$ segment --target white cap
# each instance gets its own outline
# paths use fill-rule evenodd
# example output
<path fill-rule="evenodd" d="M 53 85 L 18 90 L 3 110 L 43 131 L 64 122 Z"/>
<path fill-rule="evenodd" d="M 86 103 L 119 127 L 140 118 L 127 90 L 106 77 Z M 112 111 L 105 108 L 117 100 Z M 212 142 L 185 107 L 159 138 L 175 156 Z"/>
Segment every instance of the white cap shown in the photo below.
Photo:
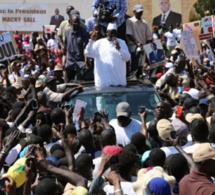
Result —
<path fill-rule="evenodd" d="M 171 62 L 169 62 L 165 64 L 165 67 L 169 69 L 173 68 L 173 63 Z"/>
<path fill-rule="evenodd" d="M 107 29 L 108 30 L 117 30 L 117 26 L 116 23 L 109 23 Z"/>
<path fill-rule="evenodd" d="M 183 91 L 183 93 L 186 93 L 190 95 L 193 99 L 198 100 L 199 99 L 198 95 L 199 97 L 199 90 L 195 89 L 196 88 L 192 88 L 188 91 Z"/>

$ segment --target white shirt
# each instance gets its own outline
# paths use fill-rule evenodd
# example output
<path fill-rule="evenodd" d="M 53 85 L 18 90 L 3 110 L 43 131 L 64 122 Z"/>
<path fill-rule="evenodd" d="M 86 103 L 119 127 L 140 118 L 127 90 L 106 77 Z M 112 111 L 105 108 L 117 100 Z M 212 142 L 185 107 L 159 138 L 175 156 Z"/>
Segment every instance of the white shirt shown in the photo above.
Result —
<path fill-rule="evenodd" d="M 51 50 L 53 50 L 57 48 L 58 48 L 58 43 L 57 39 L 49 39 L 47 43 L 47 46 L 51 48 Z"/>
<path fill-rule="evenodd" d="M 160 149 L 164 151 L 166 156 L 166 159 L 169 155 L 178 153 L 178 151 L 174 146 L 170 146 L 168 147 L 161 147 Z M 190 145 L 193 143 L 188 141 L 183 147 L 182 145 L 182 149 L 186 150 L 184 149 L 191 146 Z"/>
<path fill-rule="evenodd" d="M 89 42 L 86 48 L 85 52 L 87 57 L 95 58 L 95 65 L 94 72 L 95 82 L 95 86 L 98 87 L 117 86 L 119 85 L 126 86 L 127 82 L 126 81 L 126 63 L 130 58 L 130 54 L 126 45 L 124 41 L 120 39 L 117 39 L 118 42 L 121 48 L 120 50 L 117 50 L 115 45 L 110 41 L 106 38 L 104 38 L 97 41 L 89 40 Z"/>
<path fill-rule="evenodd" d="M 66 84 L 59 84 L 61 85 L 57 85 L 57 92 L 54 92 L 47 87 L 44 88 L 43 93 L 46 95 L 47 101 L 54 102 L 61 102 L 64 94 L 63 93 L 66 89 Z"/>
<path fill-rule="evenodd" d="M 179 41 L 180 41 L 181 37 L 182 30 L 181 29 L 177 29 L 177 28 L 173 30 L 173 32 L 176 36 Z"/>
<path fill-rule="evenodd" d="M 136 195 L 136 194 L 133 189 L 133 183 L 131 182 L 120 182 L 122 190 L 124 195 Z M 107 195 L 114 194 L 114 186 L 112 185 L 106 185 L 103 189 L 104 191 Z"/>
<path fill-rule="evenodd" d="M 125 146 L 129 144 L 130 144 L 130 142 L 132 135 L 138 132 L 140 132 L 141 128 L 141 122 L 135 119 L 131 119 L 131 121 L 129 125 L 125 127 L 123 127 L 119 126 L 117 119 L 112 119 L 109 123 L 110 125 L 114 127 L 116 135 L 117 144 L 120 145 Z"/>
<path fill-rule="evenodd" d="M 171 32 L 167 32 L 166 31 L 165 36 L 167 39 L 167 46 L 176 46 L 177 44 L 177 42 L 175 38 L 176 36 L 173 31 L 171 34 Z"/>
<path fill-rule="evenodd" d="M 162 76 L 160 79 L 158 79 L 155 85 L 155 86 L 160 88 L 161 86 L 165 84 L 166 76 L 168 73 L 172 73 L 176 75 L 178 75 L 178 77 L 183 78 L 183 82 L 182 83 L 184 87 L 189 87 L 190 78 L 189 77 L 187 73 L 185 72 L 187 71 L 181 71 L 181 72 L 176 74 L 174 73 L 174 69 L 172 69 L 174 68 L 170 69 L 163 75 Z"/>
<path fill-rule="evenodd" d="M 99 169 L 101 163 L 102 157 L 98 157 L 94 159 L 93 160 L 94 168 L 93 173 L 93 177 L 94 179 L 97 175 L 97 173 Z M 111 170 L 109 167 L 105 172 L 104 174 L 107 175 Z"/>
<path fill-rule="evenodd" d="M 184 148 L 183 149 L 186 153 L 193 154 L 199 146 L 200 144 L 201 143 L 196 143 L 192 145 Z"/>

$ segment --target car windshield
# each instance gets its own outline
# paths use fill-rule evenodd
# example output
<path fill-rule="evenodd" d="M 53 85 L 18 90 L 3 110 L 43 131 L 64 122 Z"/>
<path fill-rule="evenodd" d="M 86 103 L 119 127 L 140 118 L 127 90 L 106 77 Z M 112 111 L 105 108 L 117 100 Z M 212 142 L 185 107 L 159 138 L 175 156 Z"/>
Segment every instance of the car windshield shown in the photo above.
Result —
<path fill-rule="evenodd" d="M 81 94 L 70 100 L 70 105 L 75 105 L 76 99 L 81 100 L 87 102 L 87 105 L 85 109 L 85 116 L 86 118 L 91 117 L 93 117 L 94 113 L 103 109 L 106 109 L 109 113 L 109 120 L 116 118 L 116 112 L 115 112 L 117 104 L 123 101 L 127 102 L 130 104 L 132 111 L 131 116 L 132 118 L 140 120 L 140 118 L 138 114 L 138 110 L 139 106 L 145 106 L 147 113 L 147 122 L 155 118 L 153 113 L 156 103 L 160 101 L 159 97 L 157 95 L 154 91 L 141 91 L 135 92 L 131 91 L 133 92 L 117 92 L 111 93 Z"/>

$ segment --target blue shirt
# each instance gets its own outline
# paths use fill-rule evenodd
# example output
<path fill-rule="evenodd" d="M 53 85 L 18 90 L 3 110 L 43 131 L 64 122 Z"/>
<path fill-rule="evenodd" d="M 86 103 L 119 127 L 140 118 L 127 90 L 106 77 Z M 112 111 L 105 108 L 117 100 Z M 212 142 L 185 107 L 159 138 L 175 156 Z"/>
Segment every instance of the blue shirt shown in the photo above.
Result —
<path fill-rule="evenodd" d="M 109 2 L 109 6 L 108 6 L 110 9 L 111 5 L 116 5 L 116 8 L 113 13 L 113 16 L 117 18 L 118 19 L 116 23 L 118 27 L 125 21 L 125 17 L 127 10 L 127 5 L 126 0 L 93 0 L 92 6 L 91 7 L 94 14 L 95 11 L 99 11 L 97 9 L 100 3 Z M 109 24 L 105 23 L 101 23 L 102 26 L 106 26 Z"/>
<path fill-rule="evenodd" d="M 84 50 L 87 44 L 89 39 L 89 35 L 85 29 L 81 27 L 75 32 L 72 27 L 66 31 L 66 35 L 64 45 L 67 51 L 67 55 L 66 68 L 73 69 L 74 71 L 77 67 L 77 66 L 81 68 L 84 64 L 85 59 L 84 56 Z"/>
<path fill-rule="evenodd" d="M 91 32 L 93 30 L 93 26 L 98 23 L 97 19 L 96 18 L 92 16 L 93 17 L 88 18 L 85 23 L 87 32 Z"/>

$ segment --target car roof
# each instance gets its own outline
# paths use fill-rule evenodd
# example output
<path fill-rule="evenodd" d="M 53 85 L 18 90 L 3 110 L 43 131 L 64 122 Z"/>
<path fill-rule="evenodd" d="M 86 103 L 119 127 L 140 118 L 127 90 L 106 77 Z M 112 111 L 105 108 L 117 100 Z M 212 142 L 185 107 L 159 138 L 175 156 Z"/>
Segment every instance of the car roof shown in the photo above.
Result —
<path fill-rule="evenodd" d="M 99 88 L 94 86 L 94 82 L 84 82 L 80 83 L 84 86 L 84 91 L 79 94 L 81 94 L 85 95 L 90 94 L 110 93 L 118 92 L 116 93 L 123 92 L 129 92 L 146 91 L 156 91 L 153 85 L 148 79 L 143 79 L 145 80 L 135 80 L 129 81 L 127 82 L 127 86 L 117 86 L 103 87 Z"/>

